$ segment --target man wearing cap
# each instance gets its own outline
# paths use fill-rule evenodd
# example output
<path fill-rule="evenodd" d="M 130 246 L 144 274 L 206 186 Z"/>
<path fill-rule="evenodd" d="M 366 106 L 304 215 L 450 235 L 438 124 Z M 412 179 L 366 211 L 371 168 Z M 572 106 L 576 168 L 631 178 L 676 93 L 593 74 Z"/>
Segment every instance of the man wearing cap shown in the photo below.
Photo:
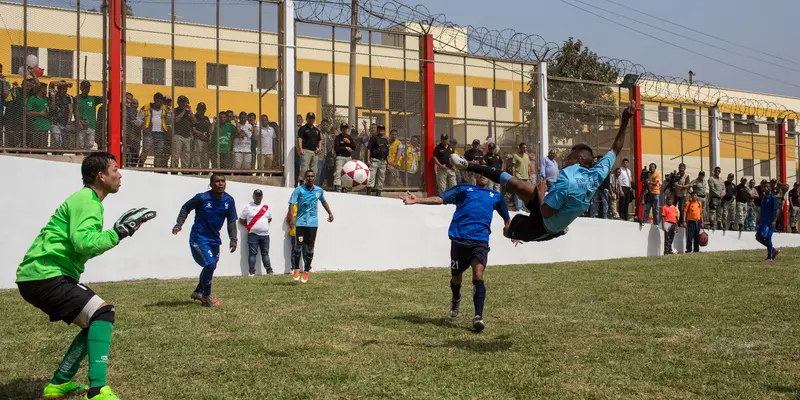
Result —
<path fill-rule="evenodd" d="M 518 144 L 518 151 L 512 155 L 512 175 L 521 181 L 526 182 L 530 182 L 530 177 L 532 172 L 532 167 L 530 158 L 527 152 L 527 145 L 523 142 Z M 515 207 L 517 211 L 525 210 L 524 202 L 516 193 L 514 196 Z"/>
<path fill-rule="evenodd" d="M 297 145 L 299 155 L 301 159 L 300 171 L 304 171 L 313 170 L 315 177 L 317 173 L 320 149 L 321 133 L 319 129 L 314 124 L 316 115 L 312 112 L 308 112 L 306 116 L 306 124 L 301 127 L 298 132 Z"/>
<path fill-rule="evenodd" d="M 340 133 L 334 138 L 335 166 L 333 177 L 334 192 L 343 191 L 341 187 L 341 177 L 340 172 L 344 164 L 352 159 L 354 140 L 350 134 L 350 126 L 346 123 L 342 123 L 340 126 Z"/>
<path fill-rule="evenodd" d="M 143 165 L 149 156 L 154 156 L 154 166 L 163 168 L 167 167 L 167 161 L 165 156 L 166 134 L 169 128 L 169 124 L 167 112 L 164 106 L 165 99 L 162 93 L 158 92 L 154 94 L 152 103 L 146 104 L 142 107 L 137 117 L 137 125 L 142 129 L 143 137 L 143 147 L 140 161 Z"/>
<path fill-rule="evenodd" d="M 178 97 L 178 105 L 175 111 L 175 118 L 174 125 L 175 131 L 172 139 L 171 164 L 171 168 L 178 168 L 180 158 L 180 167 L 185 168 L 189 168 L 191 163 L 192 141 L 192 129 L 195 122 L 197 121 L 192 111 L 189 99 L 183 95 Z"/>
<path fill-rule="evenodd" d="M 629 168 L 629 160 L 625 157 L 622 161 L 620 169 L 619 182 L 622 192 L 619 199 L 619 214 L 621 219 L 628 222 L 629 214 L 629 205 L 634 195 L 632 188 L 633 186 L 632 174 Z"/>
<path fill-rule="evenodd" d="M 50 109 L 51 115 L 51 147 L 56 148 L 60 148 L 65 146 L 64 140 L 66 133 L 66 128 L 73 118 L 73 106 L 74 98 L 67 93 L 67 89 L 73 85 L 63 80 L 62 80 L 59 82 L 52 81 L 50 84 L 51 92 L 50 90 L 51 103 L 52 105 Z"/>
<path fill-rule="evenodd" d="M 382 125 L 378 125 L 375 135 L 371 137 L 368 143 L 366 155 L 367 164 L 370 168 L 370 173 L 366 193 L 368 196 L 374 188 L 376 196 L 380 197 L 384 184 L 387 166 L 387 159 L 389 151 L 389 143 L 385 133 L 385 127 Z"/>
<path fill-rule="evenodd" d="M 546 180 L 547 184 L 548 190 L 552 188 L 555 184 L 557 180 L 559 172 L 559 170 L 556 160 L 555 162 L 556 154 L 555 149 L 549 149 L 547 157 L 543 157 L 540 167 L 540 177 Z"/>
<path fill-rule="evenodd" d="M 192 149 L 192 168 L 209 168 L 209 152 L 210 154 L 209 144 L 212 133 L 212 125 L 210 119 L 206 114 L 207 108 L 205 103 L 199 102 L 197 106 L 192 127 L 193 140 Z"/>
<path fill-rule="evenodd" d="M 720 167 L 715 167 L 712 172 L 712 176 L 708 179 L 708 196 L 709 206 L 708 204 L 709 226 L 712 229 L 722 229 L 722 220 L 721 199 L 724 194 L 724 185 L 720 175 L 721 171 Z"/>
<path fill-rule="evenodd" d="M 504 162 L 502 157 L 497 150 L 496 145 L 492 139 L 487 145 L 487 153 L 483 156 L 482 160 L 485 165 L 490 168 L 493 168 L 497 170 L 504 170 Z M 490 181 L 490 188 L 495 191 L 500 192 L 501 186 L 499 182 Z"/>
<path fill-rule="evenodd" d="M 269 276 L 273 273 L 269 257 L 269 246 L 270 242 L 269 231 L 269 224 L 272 220 L 272 214 L 268 205 L 262 203 L 263 193 L 260 189 L 256 189 L 253 193 L 253 201 L 244 207 L 240 215 L 240 223 L 245 226 L 248 232 L 248 239 L 249 253 L 248 257 L 249 275 L 253 276 L 255 272 L 256 257 L 259 251 L 261 252 L 262 264 Z"/>
<path fill-rule="evenodd" d="M 440 194 L 457 184 L 456 179 L 455 172 L 451 163 L 450 157 L 454 152 L 453 148 L 449 146 L 449 136 L 443 133 L 440 138 L 440 143 L 434 150 L 432 159 L 436 167 L 437 187 Z"/>
<path fill-rule="evenodd" d="M 735 214 L 735 205 L 736 185 L 734 181 L 735 177 L 733 173 L 729 173 L 725 182 L 723 183 L 724 187 L 724 192 L 721 199 L 722 207 L 721 217 L 723 230 L 729 229 L 734 230 Z"/>
<path fill-rule="evenodd" d="M 465 151 L 464 157 L 467 161 L 471 163 L 475 163 L 479 164 L 483 157 L 483 152 L 480 148 L 480 141 L 477 139 L 473 139 L 471 148 Z M 472 184 L 476 184 L 477 174 L 465 171 L 464 174 L 466 183 Z"/>
<path fill-rule="evenodd" d="M 95 144 L 95 135 L 97 108 L 103 101 L 102 97 L 89 95 L 91 84 L 89 81 L 85 80 L 80 83 L 80 93 L 75 100 L 74 108 L 80 117 L 76 119 L 76 129 L 78 133 L 78 148 L 87 150 L 91 149 Z"/>
<path fill-rule="evenodd" d="M 707 187 L 705 179 L 705 172 L 701 170 L 698 174 L 697 178 L 691 182 L 690 187 L 691 192 L 697 195 L 697 199 L 702 207 L 703 211 L 705 211 L 706 205 Z"/>

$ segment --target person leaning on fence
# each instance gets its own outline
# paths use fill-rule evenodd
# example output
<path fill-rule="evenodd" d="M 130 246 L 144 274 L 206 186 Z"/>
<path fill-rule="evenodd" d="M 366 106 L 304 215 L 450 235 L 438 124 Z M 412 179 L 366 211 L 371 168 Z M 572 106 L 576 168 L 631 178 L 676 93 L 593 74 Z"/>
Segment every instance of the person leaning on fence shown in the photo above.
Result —
<path fill-rule="evenodd" d="M 467 149 L 464 154 L 464 158 L 471 163 L 480 164 L 483 158 L 483 152 L 480 148 L 480 140 L 474 139 L 472 142 L 471 148 Z M 477 174 L 471 172 L 464 171 L 462 174 L 466 183 L 474 185 L 476 184 Z"/>
<path fill-rule="evenodd" d="M 102 97 L 89 95 L 91 88 L 91 83 L 87 80 L 80 82 L 80 93 L 75 99 L 75 104 L 74 108 L 78 110 L 79 117 L 76 117 L 76 129 L 78 133 L 78 148 L 87 150 L 92 149 L 95 144 L 96 139 L 97 111 L 97 107 L 101 105 L 103 101 Z"/>
<path fill-rule="evenodd" d="M 169 127 L 168 115 L 164 106 L 164 96 L 160 93 L 156 93 L 153 97 L 153 102 L 144 105 L 139 112 L 136 125 L 142 129 L 143 138 L 142 147 L 142 153 L 140 157 L 140 163 L 144 164 L 149 156 L 154 156 L 154 163 L 156 167 L 166 167 L 166 163 L 162 163 L 162 157 L 159 155 L 165 151 L 166 137 Z"/>
<path fill-rule="evenodd" d="M 406 182 L 408 186 L 413 186 L 417 184 L 413 182 L 419 171 L 420 153 L 421 152 L 420 145 L 420 139 L 418 135 L 415 135 L 410 138 L 408 146 L 406 146 L 404 153 L 405 154 L 401 161 L 401 167 L 404 182 Z"/>
<path fill-rule="evenodd" d="M 262 114 L 260 128 L 259 127 L 260 134 L 258 146 L 258 169 L 265 170 L 271 169 L 273 165 L 274 141 L 276 133 L 274 128 L 270 124 L 269 118 L 266 114 Z"/>
<path fill-rule="evenodd" d="M 43 149 L 48 147 L 48 136 L 51 125 L 49 108 L 49 104 L 47 96 L 47 84 L 41 82 L 35 89 L 35 95 L 27 98 L 26 115 L 28 119 L 27 130 L 27 146 L 36 149 Z"/>
<path fill-rule="evenodd" d="M 333 177 L 334 192 L 346 191 L 341 186 L 341 176 L 340 172 L 345 163 L 352 159 L 353 147 L 353 139 L 350 133 L 350 126 L 346 123 L 342 123 L 340 126 L 340 133 L 334 138 L 335 167 Z"/>
<path fill-rule="evenodd" d="M 50 109 L 51 125 L 51 147 L 56 148 L 71 147 L 66 144 L 72 141 L 67 141 L 68 130 L 73 118 L 73 105 L 74 99 L 67 93 L 67 89 L 73 85 L 63 80 L 59 82 L 52 81 L 50 84 L 50 98 L 51 105 Z"/>
<path fill-rule="evenodd" d="M 385 126 L 379 125 L 374 136 L 371 137 L 367 147 L 367 151 L 366 156 L 367 164 L 370 168 L 370 173 L 366 193 L 368 196 L 373 189 L 376 196 L 380 197 L 384 186 L 384 182 L 386 177 L 387 161 L 389 150 L 389 143 L 385 133 Z"/>
<path fill-rule="evenodd" d="M 389 154 L 387 158 L 387 178 L 388 186 L 393 187 L 399 187 L 404 184 L 400 181 L 400 168 L 403 156 L 404 146 L 398 138 L 398 133 L 397 129 L 391 129 L 389 137 Z"/>
<path fill-rule="evenodd" d="M 705 172 L 701 170 L 698 174 L 697 178 L 691 182 L 690 187 L 690 192 L 696 194 L 699 201 L 702 207 L 705 212 L 706 206 L 707 187 L 705 179 Z"/>
<path fill-rule="evenodd" d="M 609 218 L 614 219 L 619 219 L 620 215 L 618 211 L 619 207 L 619 201 L 624 194 L 620 184 L 621 168 L 615 168 L 609 178 L 609 192 L 608 196 L 609 200 Z"/>
<path fill-rule="evenodd" d="M 725 182 L 723 183 L 724 187 L 724 194 L 722 197 L 722 224 L 723 230 L 729 229 L 734 230 L 735 214 L 735 205 L 736 185 L 734 182 L 735 177 L 733 173 L 729 173 Z"/>
<path fill-rule="evenodd" d="M 747 186 L 747 178 L 742 177 L 739 184 L 735 188 L 735 225 L 733 228 L 738 228 L 739 231 L 744 230 L 745 221 L 747 216 L 747 206 L 751 199 L 749 188 Z"/>
<path fill-rule="evenodd" d="M 320 150 L 321 132 L 314 124 L 316 115 L 312 112 L 308 112 L 306 116 L 306 123 L 299 128 L 297 142 L 298 154 L 301 160 L 299 170 L 303 171 L 312 170 L 316 176 L 318 172 L 318 161 Z"/>
<path fill-rule="evenodd" d="M 487 146 L 487 153 L 483 156 L 482 160 L 487 167 L 502 171 L 505 170 L 504 166 L 504 162 L 502 156 L 500 155 L 496 145 L 492 140 Z M 490 181 L 489 188 L 498 192 L 502 193 L 501 188 L 501 184 L 498 182 Z"/>
<path fill-rule="evenodd" d="M 452 187 L 456 186 L 456 178 L 454 169 L 450 161 L 450 155 L 455 152 L 449 144 L 449 136 L 443 133 L 440 138 L 440 144 L 434 149 L 432 161 L 435 163 L 436 169 L 437 188 L 439 193 L 442 193 Z"/>
<path fill-rule="evenodd" d="M 201 102 L 197 104 L 193 123 L 191 129 L 193 138 L 192 147 L 192 155 L 191 164 L 192 168 L 197 168 L 202 169 L 209 168 L 209 155 L 210 153 L 209 144 L 212 133 L 212 125 L 210 119 L 206 114 L 207 108 L 205 103 Z"/>
<path fill-rule="evenodd" d="M 178 168 L 180 163 L 180 168 L 189 168 L 191 164 L 191 160 L 193 143 L 193 126 L 196 121 L 196 118 L 192 111 L 189 99 L 185 96 L 179 96 L 177 100 L 178 106 L 174 112 L 174 135 L 172 136 L 171 167 Z"/>
<path fill-rule="evenodd" d="M 684 214 L 686 218 L 686 249 L 684 253 L 699 252 L 699 237 L 703 227 L 703 204 L 700 200 L 698 193 L 690 189 L 690 197 L 684 207 Z"/>
<path fill-rule="evenodd" d="M 269 206 L 262 203 L 263 197 L 263 193 L 260 189 L 256 189 L 253 193 L 253 201 L 243 207 L 239 220 L 241 224 L 245 226 L 248 232 L 248 259 L 249 275 L 253 276 L 255 272 L 256 258 L 259 252 L 261 253 L 262 265 L 268 275 L 272 275 L 273 271 L 269 256 L 270 239 L 269 232 L 269 225 L 272 220 L 272 213 Z"/>
<path fill-rule="evenodd" d="M 242 110 L 239 115 L 239 119 L 237 124 L 237 128 L 233 136 L 233 164 L 232 169 L 241 170 L 246 170 L 251 168 L 251 142 L 253 134 L 253 127 L 248 120 L 248 114 Z"/>

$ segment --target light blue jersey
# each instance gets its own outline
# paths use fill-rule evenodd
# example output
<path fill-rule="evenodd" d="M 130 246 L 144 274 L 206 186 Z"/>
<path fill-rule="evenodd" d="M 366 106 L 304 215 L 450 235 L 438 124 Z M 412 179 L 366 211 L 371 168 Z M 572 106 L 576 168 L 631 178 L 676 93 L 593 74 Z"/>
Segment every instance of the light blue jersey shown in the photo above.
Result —
<path fill-rule="evenodd" d="M 296 226 L 303 227 L 318 227 L 318 203 L 325 202 L 323 189 L 316 185 L 312 189 L 308 189 L 305 185 L 301 185 L 294 190 L 290 198 L 289 203 L 291 205 L 297 204 Z"/>
<path fill-rule="evenodd" d="M 555 215 L 544 220 L 544 225 L 549 232 L 558 233 L 563 231 L 577 218 L 589 208 L 591 199 L 599 186 L 605 180 L 616 160 L 616 156 L 613 151 L 609 151 L 596 165 L 589 169 L 584 168 L 577 164 L 564 168 L 559 174 L 555 185 L 545 197 L 544 203 L 558 211 Z"/>

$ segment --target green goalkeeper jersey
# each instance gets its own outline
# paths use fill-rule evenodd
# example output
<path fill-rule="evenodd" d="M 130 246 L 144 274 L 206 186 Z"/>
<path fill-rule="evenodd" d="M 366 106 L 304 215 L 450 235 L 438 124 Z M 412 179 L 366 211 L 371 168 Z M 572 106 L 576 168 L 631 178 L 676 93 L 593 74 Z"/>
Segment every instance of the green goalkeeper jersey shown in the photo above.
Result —
<path fill-rule="evenodd" d="M 40 232 L 27 252 L 18 268 L 16 282 L 42 280 L 60 276 L 67 276 L 78 281 L 84 270 L 84 265 L 89 259 L 99 255 L 119 244 L 118 234 L 113 230 L 103 230 L 103 205 L 92 188 L 84 187 L 66 199 L 62 205 L 57 209 L 47 224 Z"/>

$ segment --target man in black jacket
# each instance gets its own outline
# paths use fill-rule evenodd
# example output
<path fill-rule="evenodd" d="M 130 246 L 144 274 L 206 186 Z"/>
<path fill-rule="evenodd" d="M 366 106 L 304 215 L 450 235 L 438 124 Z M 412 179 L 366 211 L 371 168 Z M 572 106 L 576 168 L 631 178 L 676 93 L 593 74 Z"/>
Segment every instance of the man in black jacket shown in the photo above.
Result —
<path fill-rule="evenodd" d="M 347 190 L 341 187 L 341 172 L 343 165 L 352 159 L 353 145 L 353 139 L 350 133 L 350 126 L 346 123 L 342 123 L 340 126 L 340 132 L 334 139 L 335 167 L 333 177 L 334 192 L 343 192 Z"/>

